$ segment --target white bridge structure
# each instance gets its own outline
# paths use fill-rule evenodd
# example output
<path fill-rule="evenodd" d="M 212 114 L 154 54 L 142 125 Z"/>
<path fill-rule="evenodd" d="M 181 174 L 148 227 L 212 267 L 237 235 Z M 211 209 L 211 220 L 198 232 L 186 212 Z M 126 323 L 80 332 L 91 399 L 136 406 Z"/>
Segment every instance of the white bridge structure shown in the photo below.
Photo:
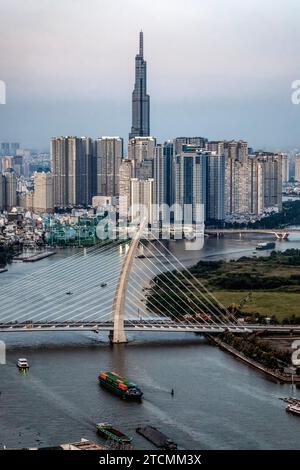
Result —
<path fill-rule="evenodd" d="M 242 325 L 187 268 L 171 251 L 171 245 L 157 239 L 143 240 L 142 235 L 144 228 L 141 223 L 130 241 L 126 240 L 107 240 L 94 247 L 73 249 L 68 256 L 61 257 L 60 253 L 43 261 L 43 267 L 33 270 L 24 276 L 21 269 L 16 269 L 12 280 L 9 271 L 1 275 L 2 286 L 0 293 L 0 332 L 59 331 L 93 331 L 97 333 L 107 330 L 111 343 L 127 343 L 127 332 L 176 332 L 185 333 L 216 334 L 228 331 L 238 334 L 260 331 L 300 333 L 300 325 L 279 326 L 265 325 Z M 149 294 L 149 286 L 156 292 L 155 302 Z"/>
<path fill-rule="evenodd" d="M 290 234 L 300 234 L 300 229 L 288 229 L 290 228 L 282 229 L 254 229 L 240 228 L 234 229 L 236 228 L 220 229 L 213 229 L 207 228 L 204 233 L 209 236 L 214 236 L 221 237 L 227 234 L 233 234 L 237 233 L 241 236 L 245 234 L 254 234 L 269 235 L 273 236 L 276 240 L 284 240 L 288 239 Z"/>

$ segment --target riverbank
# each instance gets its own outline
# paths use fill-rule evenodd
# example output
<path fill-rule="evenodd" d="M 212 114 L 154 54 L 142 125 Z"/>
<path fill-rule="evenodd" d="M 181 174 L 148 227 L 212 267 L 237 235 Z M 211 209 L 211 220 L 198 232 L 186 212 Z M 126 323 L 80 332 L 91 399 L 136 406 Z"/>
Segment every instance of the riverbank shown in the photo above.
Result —
<path fill-rule="evenodd" d="M 206 335 L 208 336 L 210 342 L 217 346 L 222 350 L 227 352 L 236 358 L 274 379 L 275 379 L 281 383 L 286 383 L 293 384 L 291 383 L 300 384 L 300 376 L 293 376 L 275 371 L 266 367 L 260 363 L 252 359 L 247 357 L 242 353 L 218 338 L 210 335 Z"/>

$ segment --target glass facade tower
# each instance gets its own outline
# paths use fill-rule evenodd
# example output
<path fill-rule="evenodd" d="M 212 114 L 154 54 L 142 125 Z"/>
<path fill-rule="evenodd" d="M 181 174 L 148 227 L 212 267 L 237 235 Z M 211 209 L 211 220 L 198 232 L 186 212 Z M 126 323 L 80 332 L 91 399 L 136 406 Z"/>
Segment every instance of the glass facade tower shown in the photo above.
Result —
<path fill-rule="evenodd" d="M 139 52 L 135 58 L 135 84 L 132 96 L 132 124 L 131 131 L 129 135 L 129 139 L 139 136 L 150 136 L 150 97 L 147 93 L 147 73 L 146 62 L 143 56 L 143 33 L 141 30 L 139 37 Z"/>

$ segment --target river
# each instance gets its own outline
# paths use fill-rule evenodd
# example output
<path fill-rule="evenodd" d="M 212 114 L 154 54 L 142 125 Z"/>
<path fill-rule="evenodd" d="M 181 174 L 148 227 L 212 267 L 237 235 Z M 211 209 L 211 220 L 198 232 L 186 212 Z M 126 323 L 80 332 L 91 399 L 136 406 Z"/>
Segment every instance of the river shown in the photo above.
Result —
<path fill-rule="evenodd" d="M 134 431 L 137 426 L 151 424 L 158 427 L 175 440 L 181 449 L 300 449 L 300 419 L 285 412 L 285 405 L 278 397 L 292 395 L 291 386 L 276 384 L 256 371 L 215 347 L 208 344 L 205 338 L 191 334 L 167 333 L 138 333 L 129 335 L 129 344 L 110 347 L 105 334 L 64 332 L 48 333 L 29 332 L 2 334 L 0 338 L 7 343 L 7 365 L 0 365 L 0 445 L 10 447 L 59 445 L 59 443 L 76 441 L 83 437 L 102 442 L 95 433 L 95 422 L 109 421 L 134 437 L 134 448 L 151 449 L 152 445 Z M 184 242 L 170 242 L 169 248 L 186 265 L 195 263 L 199 258 L 216 259 L 236 258 L 244 254 L 253 255 L 259 237 L 237 238 L 205 239 L 202 251 L 188 251 L 184 249 Z M 96 374 L 105 369 L 117 371 L 137 382 L 145 393 L 141 404 L 124 402 L 98 386 Z M 60 251 L 57 255 L 32 264 L 13 263 L 7 272 L 0 274 L 1 286 L 15 285 L 34 270 L 50 267 L 72 253 Z M 29 373 L 24 375 L 19 373 L 15 365 L 17 357 L 27 356 L 31 366 Z M 300 248 L 300 235 L 291 235 L 290 241 L 277 242 L 277 249 Z M 300 390 L 293 390 L 294 394 L 300 399 Z M 170 392 L 173 387 L 175 393 L 173 397 Z"/>

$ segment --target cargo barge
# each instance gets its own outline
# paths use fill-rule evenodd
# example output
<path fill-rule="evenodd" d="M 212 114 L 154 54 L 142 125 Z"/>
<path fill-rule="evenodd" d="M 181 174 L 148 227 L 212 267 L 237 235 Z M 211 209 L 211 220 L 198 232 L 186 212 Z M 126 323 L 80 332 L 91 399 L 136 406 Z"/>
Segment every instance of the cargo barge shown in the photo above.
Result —
<path fill-rule="evenodd" d="M 120 376 L 114 372 L 101 372 L 98 378 L 100 385 L 106 388 L 118 396 L 124 399 L 141 400 L 143 394 L 139 387 L 134 383 Z"/>
<path fill-rule="evenodd" d="M 157 447 L 159 448 L 163 448 L 169 450 L 175 450 L 177 449 L 177 445 L 173 440 L 169 438 L 159 430 L 156 428 L 152 426 L 147 426 L 143 427 L 140 427 L 136 428 L 136 432 L 144 437 L 152 443 Z"/>
<path fill-rule="evenodd" d="M 122 444 L 130 444 L 132 440 L 132 437 L 130 437 L 125 434 L 114 427 L 111 424 L 107 423 L 99 423 L 96 425 L 97 429 L 97 433 L 103 437 Z"/>

